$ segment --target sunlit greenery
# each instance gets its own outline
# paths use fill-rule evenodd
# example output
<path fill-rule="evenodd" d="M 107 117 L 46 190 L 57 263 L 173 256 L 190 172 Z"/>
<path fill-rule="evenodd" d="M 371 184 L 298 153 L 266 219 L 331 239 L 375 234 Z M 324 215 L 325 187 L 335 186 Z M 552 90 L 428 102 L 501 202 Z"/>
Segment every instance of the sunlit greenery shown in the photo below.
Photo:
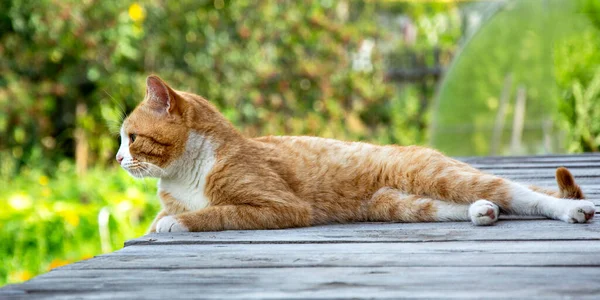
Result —
<path fill-rule="evenodd" d="M 158 210 L 159 205 L 155 197 L 156 188 L 155 180 L 136 181 L 125 173 L 114 170 L 92 169 L 84 176 L 77 176 L 72 163 L 66 160 L 58 163 L 54 173 L 47 175 L 36 169 L 25 168 L 16 179 L 10 181 L 10 186 L 3 184 L 0 188 L 0 222 L 2 229 L 0 233 L 0 282 L 16 282 L 28 279 L 32 276 L 58 266 L 121 248 L 125 239 L 142 235 Z"/>
<path fill-rule="evenodd" d="M 569 152 L 587 152 L 591 151 L 598 152 L 600 148 L 600 50 L 600 1 L 588 0 L 578 1 L 578 11 L 580 16 L 585 15 L 590 25 L 585 26 L 579 25 L 576 31 L 572 32 L 564 41 L 558 44 L 554 51 L 555 63 L 554 67 L 557 81 L 561 91 L 557 96 L 559 104 L 561 127 L 567 134 L 567 148 Z"/>
<path fill-rule="evenodd" d="M 456 60 L 440 90 L 439 104 L 435 113 L 437 127 L 433 129 L 433 145 L 452 155 L 490 155 L 495 122 L 500 104 L 504 85 L 508 83 L 508 102 L 504 126 L 496 154 L 538 154 L 562 152 L 598 151 L 598 141 L 591 141 L 600 131 L 594 116 L 600 114 L 598 93 L 580 98 L 580 117 L 575 117 L 576 101 L 574 89 L 584 89 L 591 80 L 599 61 L 598 49 L 600 32 L 593 25 L 594 20 L 600 19 L 598 1 L 575 1 L 548 0 L 544 1 L 513 1 L 499 8 L 491 20 L 483 26 L 467 44 Z M 525 121 L 521 149 L 510 149 L 516 95 L 519 88 L 526 90 Z"/>

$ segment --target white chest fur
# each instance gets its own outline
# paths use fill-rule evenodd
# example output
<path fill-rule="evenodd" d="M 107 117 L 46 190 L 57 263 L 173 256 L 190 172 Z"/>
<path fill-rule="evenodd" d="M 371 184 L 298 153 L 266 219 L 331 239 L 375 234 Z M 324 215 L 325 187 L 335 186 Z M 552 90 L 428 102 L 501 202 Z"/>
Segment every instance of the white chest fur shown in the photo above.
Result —
<path fill-rule="evenodd" d="M 206 192 L 205 188 L 208 175 L 214 166 L 216 159 L 213 146 L 207 139 L 200 135 L 195 133 L 190 133 L 186 146 L 186 150 L 182 156 L 171 164 L 168 168 L 168 172 L 171 176 L 163 178 L 158 182 L 159 191 L 167 192 L 189 210 L 197 210 L 207 207 L 210 203 L 210 199 L 206 196 Z"/>

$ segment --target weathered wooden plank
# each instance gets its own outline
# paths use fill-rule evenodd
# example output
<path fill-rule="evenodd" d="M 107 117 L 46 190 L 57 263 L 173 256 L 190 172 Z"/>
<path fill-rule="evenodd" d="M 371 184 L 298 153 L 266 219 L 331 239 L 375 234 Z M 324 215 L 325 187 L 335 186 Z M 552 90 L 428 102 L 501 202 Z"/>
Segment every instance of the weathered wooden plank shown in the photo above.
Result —
<path fill-rule="evenodd" d="M 505 253 L 509 254 L 524 253 L 594 253 L 600 257 L 600 242 L 596 241 L 566 240 L 538 240 L 534 241 L 479 241 L 475 242 L 463 241 L 453 241 L 410 243 L 370 243 L 348 244 L 226 244 L 203 244 L 197 245 L 193 244 L 179 245 L 133 245 L 102 256 L 122 256 L 146 254 L 152 255 L 167 252 L 171 255 L 188 255 L 198 254 L 198 249 L 213 250 L 223 253 L 247 251 L 254 253 L 294 251 L 305 251 L 318 253 L 325 251 L 330 251 L 336 253 L 367 253 L 382 254 L 392 252 L 396 254 L 425 254 L 448 253 L 490 253 L 494 254 Z"/>
<path fill-rule="evenodd" d="M 499 221 L 495 226 L 485 227 L 477 227 L 468 222 L 426 223 L 364 223 L 318 226 L 304 228 L 277 230 L 208 232 L 163 234 L 150 234 L 140 238 L 128 241 L 125 245 L 148 244 L 200 244 L 223 243 L 341 243 L 398 242 L 451 241 L 495 241 L 540 240 L 600 240 L 600 222 L 595 222 L 583 224 L 570 224 L 554 220 L 512 220 L 510 221 Z"/>
<path fill-rule="evenodd" d="M 566 156 L 556 157 L 527 157 L 523 159 L 519 157 L 489 158 L 462 159 L 460 158 L 457 159 L 470 164 L 494 164 L 523 163 L 544 163 L 560 165 L 564 163 L 576 163 L 585 162 L 596 163 L 600 160 L 600 156 L 576 156 L 570 157 Z"/>
<path fill-rule="evenodd" d="M 544 186 L 549 187 L 553 189 L 558 189 L 557 184 L 555 179 L 553 176 L 549 176 L 539 175 L 538 177 L 534 177 L 525 175 L 515 174 L 502 174 L 500 172 L 496 173 L 491 173 L 514 181 L 520 183 L 529 185 Z M 581 186 L 586 186 L 590 185 L 594 186 L 600 182 L 600 177 L 590 177 L 580 176 L 576 178 L 577 185 L 578 184 Z M 586 190 L 582 187 L 583 191 L 586 192 Z"/>
<path fill-rule="evenodd" d="M 260 244 L 242 245 L 238 244 L 220 245 L 157 245 L 149 246 L 141 245 L 127 247 L 117 252 L 63 267 L 61 271 L 92 269 L 194 269 L 214 268 L 317 267 L 392 267 L 427 266 L 431 267 L 452 266 L 470 266 L 474 267 L 491 266 L 600 266 L 600 241 L 526 241 L 512 242 L 444 242 L 422 243 L 378 243 L 356 244 Z"/>
<path fill-rule="evenodd" d="M 147 270 L 143 269 L 127 270 L 70 270 L 66 272 L 54 271 L 36 278 L 21 285 L 9 287 L 0 291 L 0 297 L 21 292 L 27 295 L 49 298 L 72 299 L 92 299 L 103 298 L 120 299 L 145 298 L 151 299 L 178 298 L 230 299 L 237 298 L 251 299 L 264 298 L 329 298 L 333 299 L 410 297 L 427 298 L 509 298 L 546 299 L 555 298 L 598 299 L 600 295 L 600 268 L 578 267 L 532 267 L 525 269 L 518 267 L 389 267 L 360 268 L 349 267 L 331 267 L 327 268 L 256 268 L 234 269 L 185 269 L 173 270 L 169 269 Z"/>
<path fill-rule="evenodd" d="M 517 179 L 511 178 L 508 175 L 507 177 L 521 183 L 526 183 L 536 185 L 547 186 L 557 188 L 557 184 L 554 178 L 550 177 L 532 178 L 525 178 Z M 600 180 L 598 178 L 578 177 L 577 176 L 576 181 L 580 186 L 597 186 Z M 584 191 L 585 193 L 585 188 Z"/>
<path fill-rule="evenodd" d="M 498 164 L 507 163 L 522 163 L 526 162 L 547 163 L 557 163 L 557 164 L 569 162 L 600 162 L 600 154 L 586 153 L 588 154 L 564 155 L 554 155 L 532 156 L 495 156 L 467 157 L 457 157 L 457 159 L 471 164 L 484 163 L 494 163 Z"/>
<path fill-rule="evenodd" d="M 493 174 L 499 176 L 515 175 L 519 178 L 542 179 L 555 178 L 554 170 L 549 171 L 541 169 L 529 169 L 525 170 L 513 169 L 479 169 L 483 172 L 489 174 Z M 595 179 L 597 183 L 600 177 L 600 173 L 595 169 L 591 169 L 588 171 L 582 169 L 571 170 L 577 182 L 582 178 Z"/>
<path fill-rule="evenodd" d="M 598 164 L 600 164 L 600 161 L 595 161 L 591 162 L 579 162 L 557 163 L 533 163 L 529 162 L 513 163 L 489 163 L 487 164 L 483 163 L 469 164 L 472 166 L 481 169 L 497 169 L 502 170 L 506 169 L 525 170 L 542 170 L 551 173 L 559 167 L 565 167 L 572 171 L 575 170 L 598 170 Z"/>
<path fill-rule="evenodd" d="M 554 188 L 557 188 L 555 177 L 555 168 L 549 169 L 540 169 L 530 168 L 516 169 L 508 168 L 504 169 L 495 167 L 493 168 L 482 168 L 481 170 L 487 173 L 507 178 L 515 181 L 538 185 L 547 185 Z M 588 185 L 592 187 L 600 187 L 600 165 L 598 165 L 594 168 L 588 169 L 570 169 L 579 185 Z"/>

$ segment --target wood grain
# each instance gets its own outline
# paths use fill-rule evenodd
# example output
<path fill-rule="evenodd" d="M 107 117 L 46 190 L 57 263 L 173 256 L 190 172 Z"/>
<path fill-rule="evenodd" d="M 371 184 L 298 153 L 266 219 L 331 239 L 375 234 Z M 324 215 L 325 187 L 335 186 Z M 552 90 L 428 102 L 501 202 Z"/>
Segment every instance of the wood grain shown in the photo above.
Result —
<path fill-rule="evenodd" d="M 449 242 L 413 243 L 308 244 L 203 244 L 144 246 L 140 245 L 127 247 L 123 250 L 88 261 L 73 264 L 63 268 L 75 270 L 98 269 L 200 269 L 239 268 L 281 268 L 342 267 L 438 267 L 529 266 L 600 267 L 599 243 L 595 241 L 519 241 L 515 242 L 507 241 L 499 248 L 496 242 Z M 167 253 L 168 256 L 157 259 Z"/>
<path fill-rule="evenodd" d="M 237 231 L 167 234 L 152 234 L 127 241 L 125 249 L 55 269 L 22 284 L 5 286 L 0 291 L 0 299 L 266 299 L 280 298 L 301 299 L 408 298 L 460 299 L 471 298 L 506 299 L 600 299 L 600 216 L 588 224 L 571 224 L 535 217 L 503 216 L 494 227 L 476 227 L 467 222 L 435 223 L 369 223 L 333 225 L 281 230 L 257 231 Z M 590 200 L 600 207 L 600 155 L 585 154 L 569 156 L 488 157 L 459 158 L 488 172 L 526 183 L 555 188 L 554 171 L 559 165 L 568 167 Z"/>
<path fill-rule="evenodd" d="M 487 227 L 477 227 L 468 222 L 426 223 L 364 223 L 332 225 L 280 230 L 207 232 L 162 234 L 150 234 L 146 236 L 128 241 L 125 245 L 152 244 L 195 244 L 238 243 L 250 244 L 263 243 L 366 243 L 375 242 L 380 243 L 425 242 L 438 241 L 442 242 L 455 241 L 508 241 L 549 240 L 587 240 L 600 241 L 600 223 L 596 222 L 583 224 L 570 224 L 554 220 L 541 219 L 543 220 L 515 220 L 499 221 L 495 226 Z"/>
<path fill-rule="evenodd" d="M 277 268 L 213 269 L 147 269 L 125 270 L 72 270 L 68 272 L 50 272 L 22 285 L 19 289 L 34 297 L 41 295 L 63 299 L 79 299 L 84 297 L 90 299 L 132 299 L 136 298 L 157 299 L 258 299 L 272 298 L 319 299 L 394 298 L 402 297 L 419 298 L 446 298 L 463 299 L 467 298 L 554 299 L 561 298 L 584 299 L 596 299 L 600 294 L 600 268 L 577 267 L 462 267 L 329 267 L 325 268 Z M 20 291 L 10 287 L 14 294 Z"/>

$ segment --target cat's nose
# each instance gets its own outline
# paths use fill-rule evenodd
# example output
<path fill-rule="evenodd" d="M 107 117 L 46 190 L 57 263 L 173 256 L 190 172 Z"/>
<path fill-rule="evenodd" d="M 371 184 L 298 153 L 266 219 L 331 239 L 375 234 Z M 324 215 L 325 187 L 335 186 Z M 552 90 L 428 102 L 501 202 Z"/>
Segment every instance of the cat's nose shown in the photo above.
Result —
<path fill-rule="evenodd" d="M 124 157 L 122 155 L 118 154 L 116 155 L 116 159 L 119 164 L 123 161 Z"/>

